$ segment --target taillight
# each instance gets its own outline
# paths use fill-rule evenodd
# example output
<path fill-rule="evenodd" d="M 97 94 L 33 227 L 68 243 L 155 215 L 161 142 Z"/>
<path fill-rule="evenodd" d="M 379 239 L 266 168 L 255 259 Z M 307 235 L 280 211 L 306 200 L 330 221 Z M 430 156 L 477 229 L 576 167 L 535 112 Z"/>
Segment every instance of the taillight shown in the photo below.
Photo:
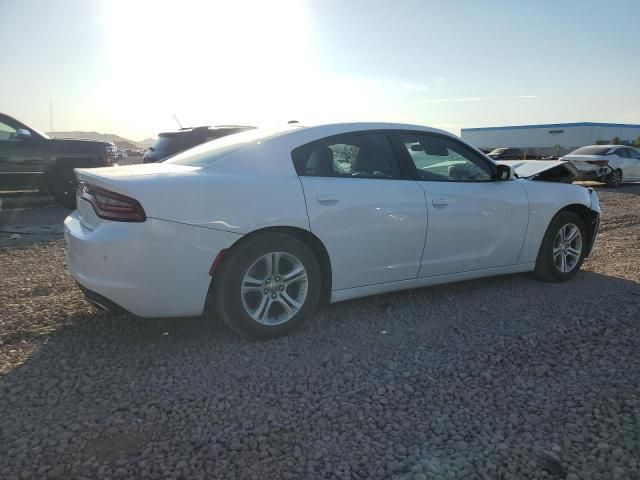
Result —
<path fill-rule="evenodd" d="M 596 165 L 603 166 L 607 166 L 608 164 L 608 160 L 587 160 L 586 163 Z"/>
<path fill-rule="evenodd" d="M 81 183 L 78 188 L 80 197 L 91 204 L 96 214 L 101 218 L 109 220 L 128 222 L 143 222 L 147 219 L 143 208 L 140 203 L 136 200 L 127 196 L 85 183 Z"/>

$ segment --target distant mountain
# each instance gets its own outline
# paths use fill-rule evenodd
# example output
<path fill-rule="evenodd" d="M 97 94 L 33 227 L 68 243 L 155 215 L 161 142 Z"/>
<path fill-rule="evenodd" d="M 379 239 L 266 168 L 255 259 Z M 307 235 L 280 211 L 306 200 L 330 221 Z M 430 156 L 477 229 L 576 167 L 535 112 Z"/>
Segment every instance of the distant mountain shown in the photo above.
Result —
<path fill-rule="evenodd" d="M 155 143 L 156 139 L 154 138 L 149 138 L 142 140 L 135 143 L 145 148 L 147 148 L 151 146 Z"/>
<path fill-rule="evenodd" d="M 156 140 L 152 138 L 148 138 L 139 142 L 127 139 L 114 134 L 104 134 L 93 131 L 89 132 L 83 131 L 71 131 L 69 132 L 51 132 L 47 134 L 53 138 L 62 138 L 83 139 L 110 142 L 114 143 L 118 149 L 126 150 L 127 149 L 139 150 L 148 148 Z"/>

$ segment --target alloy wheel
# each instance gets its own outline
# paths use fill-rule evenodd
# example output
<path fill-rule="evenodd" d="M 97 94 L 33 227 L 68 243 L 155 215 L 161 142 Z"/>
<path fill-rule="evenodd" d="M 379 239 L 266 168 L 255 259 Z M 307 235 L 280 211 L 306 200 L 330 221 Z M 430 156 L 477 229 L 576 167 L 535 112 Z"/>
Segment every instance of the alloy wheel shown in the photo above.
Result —
<path fill-rule="evenodd" d="M 305 303 L 308 290 L 308 274 L 302 262 L 295 256 L 285 252 L 270 252 L 257 259 L 246 271 L 242 281 L 241 290 L 242 304 L 247 314 L 255 321 L 263 325 L 273 326 L 285 323 L 298 313 Z"/>
<path fill-rule="evenodd" d="M 555 238 L 553 246 L 553 258 L 555 266 L 560 272 L 565 273 L 571 272 L 579 263 L 581 256 L 583 243 L 580 229 L 574 223 L 568 223 L 561 227 Z"/>
<path fill-rule="evenodd" d="M 607 184 L 610 186 L 615 187 L 619 186 L 622 182 L 622 172 L 618 169 L 616 169 L 609 174 L 609 176 Z"/>

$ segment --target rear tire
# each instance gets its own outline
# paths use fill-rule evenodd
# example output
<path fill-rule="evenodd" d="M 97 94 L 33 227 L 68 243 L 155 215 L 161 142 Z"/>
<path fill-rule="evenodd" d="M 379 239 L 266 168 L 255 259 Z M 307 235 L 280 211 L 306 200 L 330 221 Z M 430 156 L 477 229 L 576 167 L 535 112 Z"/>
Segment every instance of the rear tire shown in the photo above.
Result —
<path fill-rule="evenodd" d="M 616 169 L 606 176 L 605 179 L 607 186 L 614 188 L 618 187 L 622 182 L 623 180 L 623 175 L 621 170 L 620 169 Z"/>
<path fill-rule="evenodd" d="M 563 282 L 569 280 L 575 276 L 581 267 L 588 247 L 588 238 L 584 223 L 580 216 L 570 211 L 561 211 L 551 221 L 543 239 L 536 262 L 534 274 L 540 280 L 551 282 Z"/>
<path fill-rule="evenodd" d="M 284 335 L 297 328 L 314 313 L 319 301 L 321 292 L 321 271 L 317 260 L 311 249 L 300 240 L 282 233 L 264 233 L 234 247 L 226 255 L 214 275 L 213 282 L 205 310 L 206 317 L 221 318 L 229 328 L 243 336 L 265 339 Z"/>
<path fill-rule="evenodd" d="M 73 169 L 61 169 L 53 173 L 52 193 L 57 203 L 66 208 L 71 209 L 76 209 L 76 195 L 77 181 Z"/>

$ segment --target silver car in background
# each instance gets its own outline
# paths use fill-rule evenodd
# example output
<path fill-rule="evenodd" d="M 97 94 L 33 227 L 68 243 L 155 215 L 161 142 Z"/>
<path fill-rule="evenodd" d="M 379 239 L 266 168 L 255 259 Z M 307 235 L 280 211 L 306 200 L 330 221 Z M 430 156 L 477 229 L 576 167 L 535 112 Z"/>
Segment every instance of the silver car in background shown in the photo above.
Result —
<path fill-rule="evenodd" d="M 640 152 L 633 148 L 622 145 L 593 145 L 581 147 L 560 159 L 569 161 L 580 171 L 581 175 L 577 180 L 592 180 L 605 182 L 608 186 L 616 187 L 624 181 L 640 181 Z"/>

